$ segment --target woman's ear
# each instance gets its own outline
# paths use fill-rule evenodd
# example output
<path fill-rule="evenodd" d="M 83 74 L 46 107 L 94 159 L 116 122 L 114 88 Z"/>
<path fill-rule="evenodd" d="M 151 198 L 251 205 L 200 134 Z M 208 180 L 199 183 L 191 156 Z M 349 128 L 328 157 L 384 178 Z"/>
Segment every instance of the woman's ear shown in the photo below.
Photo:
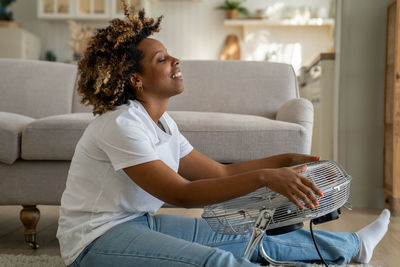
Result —
<path fill-rule="evenodd" d="M 137 91 L 142 92 L 143 90 L 143 86 L 141 78 L 136 74 L 132 74 L 130 78 L 130 82 L 132 87 L 136 89 Z"/>

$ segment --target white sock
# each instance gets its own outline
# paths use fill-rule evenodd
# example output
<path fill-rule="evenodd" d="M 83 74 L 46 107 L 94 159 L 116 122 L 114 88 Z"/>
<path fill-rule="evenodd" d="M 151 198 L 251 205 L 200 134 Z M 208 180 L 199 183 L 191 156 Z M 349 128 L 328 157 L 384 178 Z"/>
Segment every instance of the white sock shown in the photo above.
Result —
<path fill-rule="evenodd" d="M 359 238 L 360 242 L 360 249 L 357 255 L 352 259 L 359 263 L 368 263 L 371 259 L 373 254 L 373 250 L 383 237 L 387 231 L 390 217 L 390 210 L 384 209 L 379 217 L 373 222 L 360 230 L 356 233 Z"/>

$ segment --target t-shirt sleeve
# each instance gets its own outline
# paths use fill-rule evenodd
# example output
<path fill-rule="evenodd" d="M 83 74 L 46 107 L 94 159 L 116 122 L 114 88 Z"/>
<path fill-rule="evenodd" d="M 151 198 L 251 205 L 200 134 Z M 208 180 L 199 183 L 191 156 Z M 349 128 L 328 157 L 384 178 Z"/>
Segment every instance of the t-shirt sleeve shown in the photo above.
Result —
<path fill-rule="evenodd" d="M 179 136 L 180 152 L 180 158 L 182 158 L 189 154 L 193 149 L 193 147 L 185 137 L 179 132 Z"/>
<path fill-rule="evenodd" d="M 159 158 L 152 143 L 149 135 L 140 123 L 124 119 L 122 120 L 114 121 L 109 125 L 105 125 L 99 134 L 97 140 L 98 145 L 107 155 L 114 169 L 117 171 L 124 168 L 159 159 Z"/>

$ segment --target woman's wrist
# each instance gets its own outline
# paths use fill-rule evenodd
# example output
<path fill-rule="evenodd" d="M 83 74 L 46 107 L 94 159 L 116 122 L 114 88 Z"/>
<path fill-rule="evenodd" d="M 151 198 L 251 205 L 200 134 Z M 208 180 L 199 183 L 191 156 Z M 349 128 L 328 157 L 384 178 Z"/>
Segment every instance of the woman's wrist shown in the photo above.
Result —
<path fill-rule="evenodd" d="M 259 172 L 259 178 L 262 185 L 268 187 L 269 185 L 270 179 L 274 176 L 274 172 L 277 170 L 274 168 L 268 168 L 264 169 L 260 169 Z"/>

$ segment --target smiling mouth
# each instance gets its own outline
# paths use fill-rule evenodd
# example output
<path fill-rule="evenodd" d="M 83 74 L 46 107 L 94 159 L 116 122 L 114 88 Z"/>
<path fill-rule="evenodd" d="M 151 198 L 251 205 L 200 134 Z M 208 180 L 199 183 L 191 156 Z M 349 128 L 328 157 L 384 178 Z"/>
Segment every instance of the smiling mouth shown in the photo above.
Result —
<path fill-rule="evenodd" d="M 179 70 L 179 72 L 175 73 L 171 76 L 173 80 L 174 79 L 182 79 L 182 74 Z"/>

